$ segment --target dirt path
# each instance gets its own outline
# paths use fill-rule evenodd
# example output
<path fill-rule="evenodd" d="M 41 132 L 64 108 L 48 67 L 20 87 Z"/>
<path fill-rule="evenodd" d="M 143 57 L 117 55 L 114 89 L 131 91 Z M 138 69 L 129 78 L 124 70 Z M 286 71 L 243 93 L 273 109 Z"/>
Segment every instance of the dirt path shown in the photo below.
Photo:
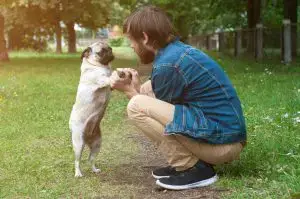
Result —
<path fill-rule="evenodd" d="M 219 198 L 220 193 L 227 191 L 213 186 L 206 188 L 193 189 L 189 190 L 181 191 L 175 191 L 167 190 L 160 188 L 155 184 L 155 180 L 151 174 L 152 170 L 159 167 L 167 165 L 165 161 L 162 157 L 148 140 L 147 138 L 142 135 L 137 133 L 133 133 L 128 139 L 132 139 L 136 142 L 139 147 L 140 153 L 134 158 L 134 162 L 132 164 L 120 165 L 120 168 L 115 170 L 117 171 L 114 174 L 115 177 L 111 176 L 109 178 L 110 183 L 117 185 L 122 185 L 126 184 L 133 185 L 139 187 L 138 193 L 133 193 L 133 199 L 215 199 Z M 102 176 L 102 180 L 106 181 L 105 180 L 105 176 Z"/>

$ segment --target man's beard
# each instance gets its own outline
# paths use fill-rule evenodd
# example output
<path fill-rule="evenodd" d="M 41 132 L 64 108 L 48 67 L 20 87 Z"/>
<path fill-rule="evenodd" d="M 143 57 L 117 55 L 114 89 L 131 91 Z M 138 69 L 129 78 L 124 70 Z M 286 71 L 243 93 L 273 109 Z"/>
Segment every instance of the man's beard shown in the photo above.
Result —
<path fill-rule="evenodd" d="M 139 58 L 141 63 L 144 64 L 149 64 L 153 62 L 155 57 L 155 53 L 149 50 L 141 43 L 138 44 L 138 50 L 137 48 L 136 54 L 137 54 Z"/>

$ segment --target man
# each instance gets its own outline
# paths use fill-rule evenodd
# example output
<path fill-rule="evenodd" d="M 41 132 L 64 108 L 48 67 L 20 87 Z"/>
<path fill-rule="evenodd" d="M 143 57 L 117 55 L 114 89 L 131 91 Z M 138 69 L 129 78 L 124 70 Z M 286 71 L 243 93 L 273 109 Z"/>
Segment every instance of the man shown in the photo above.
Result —
<path fill-rule="evenodd" d="M 124 92 L 130 100 L 127 109 L 129 117 L 138 128 L 156 144 L 158 148 L 166 158 L 170 166 L 154 170 L 152 176 L 157 179 L 156 184 L 167 189 L 179 190 L 205 186 L 209 185 L 217 181 L 217 176 L 213 168 L 214 165 L 230 162 L 238 158 L 246 142 L 246 128 L 241 106 L 238 96 L 229 79 L 217 63 L 204 53 L 179 41 L 176 36 L 173 26 L 166 14 L 158 8 L 152 6 L 148 6 L 139 9 L 128 17 L 124 23 L 123 32 L 131 42 L 131 46 L 144 64 L 153 63 L 151 80 L 140 86 L 138 73 L 132 69 L 123 69 L 127 74 L 131 74 L 132 81 L 129 80 L 129 75 L 125 78 L 119 78 L 115 72 L 111 77 L 111 88 Z"/>

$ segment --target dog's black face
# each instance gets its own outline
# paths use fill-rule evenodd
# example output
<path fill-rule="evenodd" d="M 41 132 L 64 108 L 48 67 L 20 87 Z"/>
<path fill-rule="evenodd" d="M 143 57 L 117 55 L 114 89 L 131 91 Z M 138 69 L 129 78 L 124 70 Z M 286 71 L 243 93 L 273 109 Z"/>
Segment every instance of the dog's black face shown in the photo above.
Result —
<path fill-rule="evenodd" d="M 92 59 L 92 61 L 97 62 L 103 65 L 107 65 L 112 61 L 114 60 L 114 56 L 112 50 L 112 48 L 107 44 L 103 42 L 98 42 L 90 46 L 82 52 L 81 59 L 85 58 L 90 59 Z"/>

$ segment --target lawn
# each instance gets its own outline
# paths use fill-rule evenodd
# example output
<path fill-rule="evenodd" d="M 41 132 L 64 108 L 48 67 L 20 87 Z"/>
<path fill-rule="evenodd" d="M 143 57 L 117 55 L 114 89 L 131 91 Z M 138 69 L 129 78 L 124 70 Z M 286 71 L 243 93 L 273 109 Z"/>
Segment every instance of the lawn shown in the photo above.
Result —
<path fill-rule="evenodd" d="M 102 124 L 103 136 L 103 143 L 101 152 L 97 159 L 97 163 L 103 172 L 98 175 L 92 174 L 86 160 L 88 154 L 86 150 L 82 162 L 82 167 L 85 177 L 78 179 L 74 179 L 73 162 L 73 156 L 68 125 L 69 114 L 74 101 L 80 73 L 79 69 L 80 65 L 79 54 L 71 55 L 57 55 L 50 53 L 38 54 L 31 52 L 13 52 L 11 56 L 11 62 L 0 64 L 0 192 L 0 198 L 158 198 L 155 190 L 149 189 L 149 193 L 145 192 L 150 187 L 154 187 L 154 180 L 143 183 L 135 183 L 132 179 L 138 179 L 142 182 L 150 173 L 149 171 L 146 176 L 141 174 L 142 167 L 138 167 L 135 172 L 133 165 L 130 172 L 120 172 L 127 169 L 129 165 L 144 164 L 137 161 L 137 157 L 144 157 L 141 150 L 143 144 L 132 138 L 137 132 L 128 122 L 126 116 L 126 109 L 127 99 L 120 93 L 114 92 Z M 252 61 L 234 59 L 213 54 L 216 59 L 223 67 L 230 77 L 238 92 L 242 102 L 247 122 L 248 136 L 248 144 L 239 161 L 216 168 L 221 179 L 213 186 L 213 190 L 227 190 L 216 195 L 222 198 L 287 198 L 300 192 L 300 64 L 295 63 L 288 66 L 270 62 L 266 63 L 256 63 Z M 113 67 L 127 67 L 136 66 L 136 62 L 128 49 L 115 49 L 118 59 L 113 63 Z M 172 192 L 172 197 L 168 196 L 165 192 L 160 192 L 164 197 L 174 198 L 180 198 L 180 192 Z"/>

